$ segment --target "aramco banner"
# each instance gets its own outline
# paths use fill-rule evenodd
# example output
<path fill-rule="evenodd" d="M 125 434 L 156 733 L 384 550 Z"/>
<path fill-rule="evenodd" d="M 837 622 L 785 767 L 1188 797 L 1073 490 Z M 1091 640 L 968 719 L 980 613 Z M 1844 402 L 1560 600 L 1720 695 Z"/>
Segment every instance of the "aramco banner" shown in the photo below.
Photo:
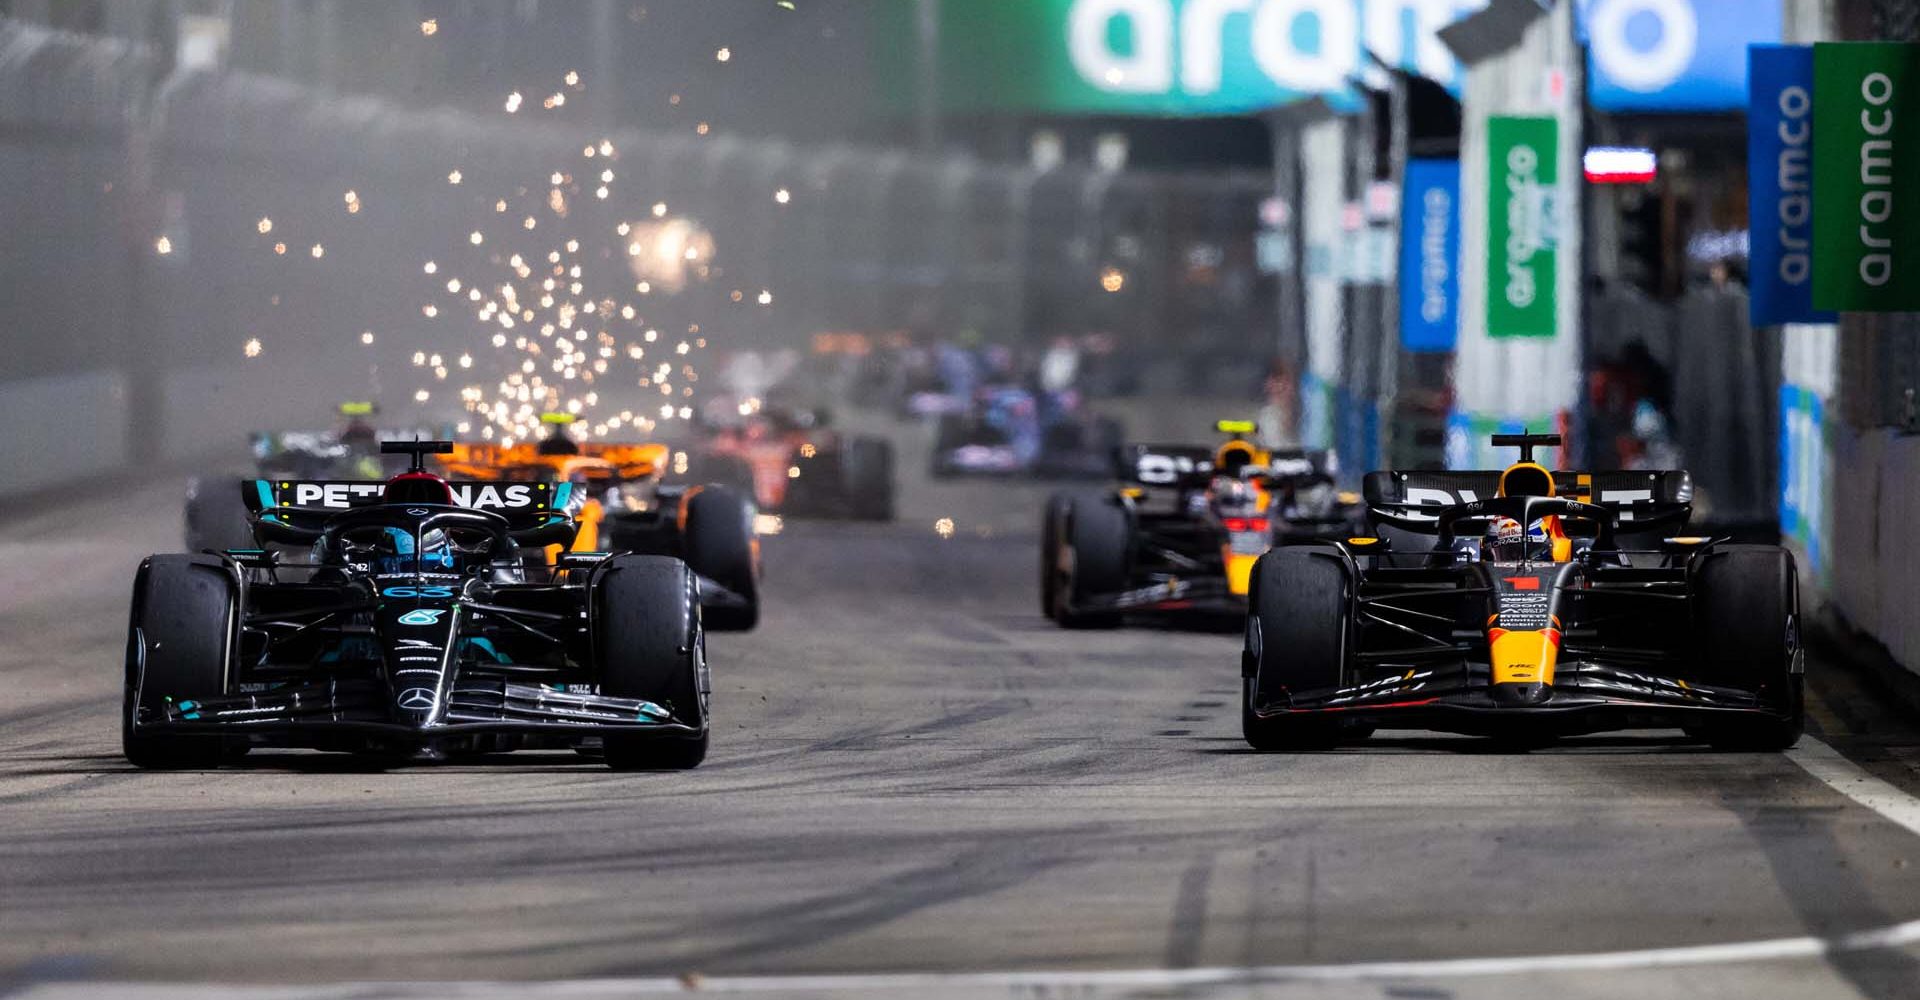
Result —
<path fill-rule="evenodd" d="M 1456 87 L 1461 72 L 1437 33 L 1459 17 L 1484 7 L 1487 0 L 948 0 L 938 5 L 936 40 L 940 103 L 946 110 L 968 112 L 1023 111 L 1058 114 L 1197 116 L 1246 114 L 1322 94 L 1344 101 L 1353 78 L 1377 72 L 1369 53 L 1386 63 Z M 909 107 L 917 86 L 914 65 L 923 51 L 917 3 L 895 0 L 882 6 L 875 42 L 885 90 Z"/>
<path fill-rule="evenodd" d="M 1813 305 L 1822 309 L 1871 312 L 1920 311 L 1920 44 L 1861 42 L 1817 44 L 1814 49 L 1813 230 Z"/>
<path fill-rule="evenodd" d="M 1460 244 L 1460 161 L 1449 159 L 1412 159 L 1407 163 L 1402 208 L 1399 281 L 1401 347 L 1410 352 L 1451 352 L 1457 341 Z"/>
<path fill-rule="evenodd" d="M 1488 202 L 1487 329 L 1488 337 L 1554 337 L 1557 331 L 1557 199 L 1553 197 L 1558 175 L 1558 122 L 1554 117 L 1492 116 L 1487 121 Z"/>
<path fill-rule="evenodd" d="M 1834 315 L 1813 308 L 1813 189 L 1812 176 L 1814 57 L 1812 46 L 1755 46 L 1750 51 L 1749 155 L 1750 283 L 1750 323 L 1756 327 L 1793 323 L 1833 322 Z"/>

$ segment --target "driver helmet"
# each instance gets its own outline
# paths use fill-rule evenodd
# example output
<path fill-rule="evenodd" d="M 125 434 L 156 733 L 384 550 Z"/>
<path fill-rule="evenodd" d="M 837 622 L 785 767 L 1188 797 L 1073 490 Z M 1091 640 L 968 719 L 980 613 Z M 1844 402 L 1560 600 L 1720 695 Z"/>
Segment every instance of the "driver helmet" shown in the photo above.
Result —
<path fill-rule="evenodd" d="M 1524 526 L 1515 518 L 1499 517 L 1490 521 L 1482 541 L 1481 560 L 1488 562 L 1552 561 L 1552 545 L 1551 536 L 1544 518 Z"/>
<path fill-rule="evenodd" d="M 376 551 L 378 570 L 383 573 L 447 572 L 454 567 L 453 551 L 445 532 L 439 529 L 430 529 L 420 535 L 417 547 L 413 534 L 403 529 L 388 527 Z"/>

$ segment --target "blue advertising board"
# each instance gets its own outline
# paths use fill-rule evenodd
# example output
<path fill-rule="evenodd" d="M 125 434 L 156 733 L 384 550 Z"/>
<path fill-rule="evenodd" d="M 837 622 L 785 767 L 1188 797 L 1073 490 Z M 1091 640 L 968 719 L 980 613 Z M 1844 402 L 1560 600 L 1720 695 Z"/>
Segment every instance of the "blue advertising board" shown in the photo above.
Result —
<path fill-rule="evenodd" d="M 1413 159 L 1407 162 L 1402 210 L 1399 302 L 1401 345 L 1408 352 L 1449 352 L 1455 349 L 1458 321 L 1460 238 L 1460 165 L 1457 160 Z"/>
<path fill-rule="evenodd" d="M 1834 315 L 1813 309 L 1812 255 L 1812 130 L 1814 59 L 1812 46 L 1756 45 L 1750 49 L 1749 158 L 1750 281 L 1750 323 L 1756 327 L 1787 323 L 1834 322 Z"/>
<path fill-rule="evenodd" d="M 1589 99 L 1594 109 L 1611 112 L 1691 112 L 1734 111 L 1744 106 L 1747 98 L 1747 46 L 1780 42 L 1783 32 L 1781 3 L 1758 0 L 1582 0 L 1579 9 L 1583 34 L 1589 46 Z"/>
<path fill-rule="evenodd" d="M 1796 385 L 1782 385 L 1780 409 L 1780 526 L 1783 537 L 1797 544 L 1807 569 L 1816 579 L 1824 579 L 1825 569 L 1824 537 L 1827 530 L 1826 492 L 1829 478 L 1826 466 L 1824 404 L 1816 393 Z"/>

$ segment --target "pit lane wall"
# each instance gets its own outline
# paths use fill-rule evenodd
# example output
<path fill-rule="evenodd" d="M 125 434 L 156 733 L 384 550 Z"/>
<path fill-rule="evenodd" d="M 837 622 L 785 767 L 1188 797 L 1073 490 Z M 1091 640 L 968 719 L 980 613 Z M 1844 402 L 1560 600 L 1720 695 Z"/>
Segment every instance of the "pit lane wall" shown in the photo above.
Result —
<path fill-rule="evenodd" d="M 1801 573 L 1803 609 L 1836 632 L 1882 646 L 1892 662 L 1920 674 L 1920 618 L 1914 614 L 1914 595 L 1920 592 L 1920 425 L 1914 400 L 1920 391 L 1920 315 L 1847 313 L 1834 325 L 1789 325 L 1783 328 L 1779 428 L 1781 532 L 1783 543 L 1795 551 Z M 1784 0 L 1785 40 L 1796 43 L 1872 39 L 1920 41 L 1920 3 L 1913 0 Z"/>

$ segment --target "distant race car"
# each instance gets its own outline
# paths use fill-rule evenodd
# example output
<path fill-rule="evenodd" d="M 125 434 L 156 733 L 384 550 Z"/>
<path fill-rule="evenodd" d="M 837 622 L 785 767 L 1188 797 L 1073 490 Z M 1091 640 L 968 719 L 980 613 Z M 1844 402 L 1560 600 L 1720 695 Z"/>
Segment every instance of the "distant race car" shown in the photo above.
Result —
<path fill-rule="evenodd" d="M 1803 668 L 1794 559 L 1780 546 L 1735 544 L 1681 534 L 1691 514 L 1692 484 L 1686 472 L 1551 472 L 1531 459 L 1532 448 L 1558 446 L 1553 435 L 1495 435 L 1494 446 L 1521 448 L 1521 461 L 1500 472 L 1373 472 L 1363 481 L 1372 534 L 1276 548 L 1256 566 L 1243 658 L 1243 723 L 1247 742 L 1261 749 L 1312 747 L 1366 737 L 1375 727 L 1431 729 L 1532 740 L 1628 728 L 1678 728 L 1727 749 L 1774 750 L 1792 746 L 1803 729 Z M 1422 542 L 1413 547 L 1381 538 L 1385 526 Z"/>
<path fill-rule="evenodd" d="M 522 559 L 521 549 L 572 541 L 569 483 L 450 482 L 424 471 L 419 456 L 452 449 L 449 442 L 403 442 L 384 449 L 415 456 L 411 471 L 385 481 L 256 480 L 246 491 L 262 537 L 310 550 L 312 559 L 294 562 L 262 549 L 148 557 L 136 575 L 128 639 L 121 735 L 126 759 L 147 768 L 207 768 L 257 747 L 310 748 L 416 759 L 533 748 L 598 748 L 614 769 L 696 767 L 708 744 L 710 680 L 695 575 L 681 559 L 656 555 L 571 554 L 550 568 Z"/>
<path fill-rule="evenodd" d="M 1019 386 L 997 386 L 980 390 L 969 404 L 956 401 L 952 408 L 926 410 L 935 420 L 935 439 L 931 456 L 931 474 L 936 477 L 1028 475 L 1045 478 L 1103 478 L 1111 472 L 1113 451 L 1123 443 L 1124 431 L 1118 421 L 1084 412 L 1073 393 L 1037 395 Z"/>
<path fill-rule="evenodd" d="M 1105 627 L 1119 624 L 1123 615 L 1153 612 L 1246 613 L 1249 578 L 1255 561 L 1279 540 L 1348 536 L 1360 525 L 1359 496 L 1336 489 L 1325 454 L 1299 451 L 1266 452 L 1246 439 L 1254 428 L 1248 421 L 1220 421 L 1216 427 L 1230 438 L 1216 448 L 1133 444 L 1118 454 L 1120 485 L 1110 489 L 1061 492 L 1050 498 L 1042 519 L 1040 592 L 1043 613 L 1067 627 Z"/>
<path fill-rule="evenodd" d="M 833 429 L 826 411 L 820 409 L 769 407 L 754 410 L 712 431 L 704 440 L 687 448 L 691 465 L 713 478 L 751 490 L 760 509 L 784 516 L 887 521 L 893 519 L 895 499 L 894 451 L 891 442 L 875 436 L 843 434 Z"/>
<path fill-rule="evenodd" d="M 567 553 L 618 552 L 674 556 L 685 561 L 699 577 L 701 601 L 706 627 L 714 631 L 745 631 L 757 625 L 759 609 L 760 547 L 755 527 L 756 509 L 745 496 L 721 485 L 665 482 L 671 467 L 671 450 L 664 444 L 569 443 L 570 452 L 556 451 L 531 442 L 506 447 L 482 443 L 457 443 L 439 460 L 439 468 L 452 478 L 522 482 L 557 482 L 569 485 L 578 530 L 567 546 L 549 545 L 544 561 L 557 564 Z"/>

